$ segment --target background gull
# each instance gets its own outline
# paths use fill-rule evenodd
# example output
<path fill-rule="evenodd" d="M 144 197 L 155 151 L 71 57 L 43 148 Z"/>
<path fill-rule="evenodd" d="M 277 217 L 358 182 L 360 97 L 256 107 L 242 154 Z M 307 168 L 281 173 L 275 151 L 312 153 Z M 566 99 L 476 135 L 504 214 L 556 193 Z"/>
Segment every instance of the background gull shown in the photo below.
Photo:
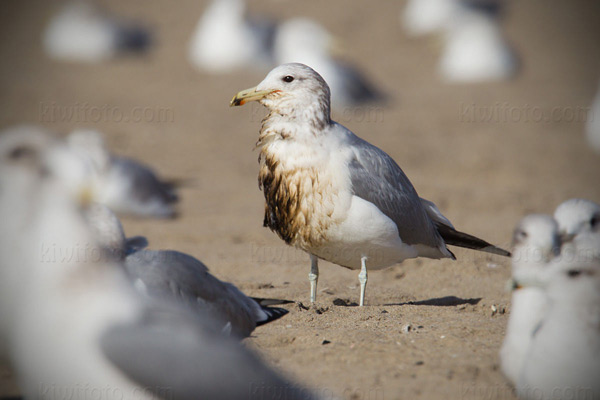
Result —
<path fill-rule="evenodd" d="M 335 53 L 340 54 L 340 43 L 322 26 L 313 20 L 305 18 L 293 18 L 280 24 L 277 30 L 274 47 L 274 57 L 277 64 L 297 62 L 309 65 L 323 77 L 331 88 L 333 107 L 353 106 L 371 102 L 383 101 L 385 96 L 354 66 L 337 58 Z"/>
<path fill-rule="evenodd" d="M 46 53 L 52 58 L 67 61 L 90 62 L 90 63 L 103 61 L 111 58 L 121 53 L 145 51 L 151 43 L 151 36 L 149 30 L 135 23 L 120 20 L 106 13 L 94 2 L 90 0 L 74 0 L 66 3 L 63 7 L 50 21 L 44 32 L 43 39 L 43 46 Z"/>
<path fill-rule="evenodd" d="M 85 159 L 91 172 L 90 178 L 93 183 L 94 198 L 99 202 L 107 206 L 117 213 L 129 214 L 141 216 L 166 217 L 171 217 L 175 216 L 174 204 L 179 200 L 175 190 L 175 183 L 162 180 L 153 172 L 151 168 L 135 160 L 110 154 L 106 148 L 101 134 L 93 130 L 75 130 L 67 138 L 69 144 L 74 151 Z"/>
<path fill-rule="evenodd" d="M 309 278 L 311 285 L 311 301 L 315 301 L 318 275 L 318 257 L 351 269 L 360 269 L 359 280 L 361 288 L 360 305 L 364 304 L 365 289 L 367 281 L 367 268 L 379 269 L 419 256 L 431 258 L 454 258 L 446 243 L 507 256 L 509 253 L 473 236 L 457 231 L 445 222 L 448 218 L 440 218 L 438 209 L 429 201 L 427 209 L 404 173 L 389 155 L 355 135 L 351 131 L 330 119 L 330 91 L 328 85 L 319 74 L 306 65 L 294 63 L 281 65 L 272 70 L 258 86 L 238 93 L 231 101 L 231 105 L 242 105 L 249 101 L 257 100 L 270 110 L 263 122 L 257 146 L 260 150 L 259 183 L 266 199 L 264 225 L 277 233 L 285 242 L 310 253 L 311 267 Z"/>
<path fill-rule="evenodd" d="M 260 305 L 261 299 L 254 299 L 245 295 L 233 284 L 219 280 L 210 273 L 208 268 L 199 260 L 187 254 L 172 250 L 150 250 L 142 249 L 147 243 L 144 237 L 126 238 L 119 220 L 108 208 L 99 204 L 93 204 L 86 211 L 86 218 L 100 244 L 119 260 L 122 260 L 125 269 L 134 286 L 142 293 L 151 297 L 175 302 L 201 314 L 208 313 L 221 322 L 237 337 L 248 337 L 256 327 L 275 320 L 288 313 L 286 309 Z M 279 301 L 275 303 L 286 303 L 286 301 Z"/>
<path fill-rule="evenodd" d="M 272 64 L 271 56 L 273 36 L 275 31 L 275 23 L 265 18 L 259 19 L 246 16 L 246 4 L 244 0 L 213 0 L 204 12 L 198 23 L 192 36 L 188 48 L 188 53 L 191 63 L 198 68 L 213 73 L 225 73 L 236 69 L 249 67 L 256 68 L 262 67 L 267 68 Z"/>
<path fill-rule="evenodd" d="M 459 0 L 409 0 L 406 5 L 401 15 L 401 21 L 407 33 L 413 36 L 419 36 L 434 33 L 443 29 L 446 25 L 456 14 L 461 6 Z"/>
<path fill-rule="evenodd" d="M 117 263 L 94 257 L 95 244 L 94 235 L 83 216 L 84 198 L 67 189 L 75 187 L 73 182 L 64 182 L 63 167 L 67 158 L 74 167 L 79 159 L 64 145 L 41 146 L 27 137 L 17 141 L 13 136 L 0 136 L 0 211 L 7 222 L 0 227 L 0 249 L 14 245 L 10 253 L 1 252 L 0 284 L 2 300 L 10 302 L 13 313 L 3 316 L 2 328 L 6 327 L 11 360 L 24 396 L 28 398 L 62 399 L 67 393 L 79 398 L 101 394 L 102 399 L 147 399 L 160 397 L 183 399 L 280 398 L 281 393 L 292 399 L 316 398 L 310 392 L 284 379 L 261 362 L 257 357 L 233 340 L 223 336 L 208 315 L 193 316 L 180 307 L 158 306 L 138 295 L 129 284 L 122 268 Z M 50 242 L 56 251 L 42 257 L 37 250 Z M 91 251 L 87 253 L 71 253 L 74 249 Z M 6 290 L 8 285 L 15 285 L 15 290 Z M 12 201 L 17 198 L 21 200 L 17 205 Z"/>
<path fill-rule="evenodd" d="M 450 82 L 477 82 L 508 79 L 516 73 L 518 65 L 516 56 L 504 37 L 500 23 L 498 13 L 499 2 L 474 1 L 468 2 L 464 1 L 460 6 L 446 25 L 444 31 L 444 46 L 439 65 L 439 71 L 443 79 Z"/>
<path fill-rule="evenodd" d="M 600 86 L 599 86 L 596 93 L 591 106 L 586 116 L 586 122 L 585 131 L 587 140 L 591 148 L 598 153 L 600 153 Z"/>
<path fill-rule="evenodd" d="M 512 276 L 514 282 L 540 282 L 549 274 L 550 262 L 559 254 L 561 245 L 556 221 L 549 215 L 533 214 L 525 217 L 517 224 L 513 236 L 512 263 Z M 500 353 L 500 363 L 503 374 L 514 386 L 517 382 L 521 371 L 535 330 L 538 326 L 546 310 L 546 296 L 542 288 L 530 285 L 526 287 L 513 288 L 510 313 L 505 336 Z"/>

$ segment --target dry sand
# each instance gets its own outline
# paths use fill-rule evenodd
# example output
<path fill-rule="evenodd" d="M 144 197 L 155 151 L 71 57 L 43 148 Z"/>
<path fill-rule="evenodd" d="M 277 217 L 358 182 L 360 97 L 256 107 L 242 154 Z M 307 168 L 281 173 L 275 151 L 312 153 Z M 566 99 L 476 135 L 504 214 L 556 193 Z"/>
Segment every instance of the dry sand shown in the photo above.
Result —
<path fill-rule="evenodd" d="M 103 1 L 113 12 L 143 19 L 156 28 L 158 46 L 147 57 L 120 59 L 97 66 L 62 64 L 49 61 L 40 51 L 40 32 L 59 2 L 3 1 L 0 28 L 0 127 L 23 122 L 36 122 L 61 132 L 84 126 L 103 130 L 113 151 L 151 163 L 165 176 L 193 179 L 193 185 L 181 191 L 180 217 L 171 221 L 124 219 L 128 235 L 146 234 L 153 248 L 171 248 L 190 253 L 205 262 L 217 277 L 233 282 L 249 295 L 297 300 L 286 317 L 256 330 L 246 344 L 260 351 L 269 363 L 306 385 L 350 399 L 505 399 L 514 397 L 498 369 L 498 353 L 510 308 L 510 295 L 503 290 L 509 273 L 509 260 L 454 248 L 458 261 L 413 260 L 369 275 L 366 308 L 354 307 L 359 295 L 357 273 L 322 261 L 317 305 L 308 307 L 308 256 L 288 247 L 262 225 L 263 197 L 257 186 L 257 153 L 252 151 L 264 111 L 255 105 L 232 109 L 227 106 L 233 93 L 258 83 L 267 72 L 251 70 L 215 77 L 195 71 L 187 62 L 184 46 L 207 1 Z M 583 135 L 584 118 L 600 77 L 600 5 L 591 1 L 510 1 L 506 21 L 506 32 L 522 57 L 523 69 L 514 81 L 479 85 L 444 85 L 434 75 L 439 46 L 434 39 L 407 39 L 397 21 L 402 2 L 379 0 L 364 2 L 339 0 L 296 2 L 288 0 L 256 0 L 249 8 L 280 18 L 302 15 L 316 18 L 344 40 L 350 52 L 348 58 L 360 65 L 372 80 L 394 98 L 387 107 L 333 113 L 335 118 L 359 135 L 387 151 L 401 165 L 421 195 L 435 202 L 458 228 L 503 246 L 509 246 L 512 228 L 521 216 L 531 212 L 551 213 L 559 202 L 574 196 L 600 201 L 600 157 L 587 147 Z M 0 371 L 0 396 L 16 393 L 8 372 Z M 132 116 L 136 107 L 150 110 L 146 121 L 118 121 L 118 115 Z M 62 119 L 55 113 L 86 108 L 84 114 Z M 489 119 L 481 115 L 491 108 L 500 114 Z M 102 108 L 118 110 L 105 120 Z"/>

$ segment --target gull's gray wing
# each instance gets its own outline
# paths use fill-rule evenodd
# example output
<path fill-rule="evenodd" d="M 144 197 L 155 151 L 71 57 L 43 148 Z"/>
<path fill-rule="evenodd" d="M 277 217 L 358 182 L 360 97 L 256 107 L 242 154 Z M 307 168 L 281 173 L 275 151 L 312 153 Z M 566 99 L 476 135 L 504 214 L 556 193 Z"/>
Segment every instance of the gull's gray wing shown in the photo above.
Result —
<path fill-rule="evenodd" d="M 387 96 L 366 79 L 365 75 L 351 65 L 338 60 L 336 63 L 336 72 L 343 77 L 343 93 L 346 98 L 346 101 L 351 105 L 363 105 L 364 103 L 377 102 L 382 103 L 387 100 Z"/>
<path fill-rule="evenodd" d="M 161 181 L 153 171 L 148 167 L 134 160 L 128 158 L 113 156 L 111 160 L 111 172 L 121 177 L 129 182 L 131 187 L 131 200 L 139 204 L 137 208 L 141 214 L 148 213 L 154 214 L 158 216 L 174 216 L 174 211 L 172 208 L 172 204 L 178 201 L 175 186 L 165 181 Z M 153 204 L 152 211 L 144 211 L 143 205 L 148 205 Z"/>
<path fill-rule="evenodd" d="M 280 308 L 264 308 L 241 292 L 232 284 L 221 281 L 210 274 L 208 268 L 196 258 L 180 252 L 168 250 L 159 251 L 147 250 L 142 250 L 129 255 L 125 258 L 125 267 L 128 274 L 134 282 L 141 281 L 149 295 L 169 298 L 184 304 L 194 310 L 211 312 L 215 317 L 226 323 L 230 321 L 234 335 L 244 337 L 249 336 L 258 324 L 274 320 L 284 315 L 288 311 Z"/>
<path fill-rule="evenodd" d="M 357 196 L 374 204 L 387 216 L 396 223 L 401 240 L 405 243 L 425 246 L 440 250 L 440 257 L 446 256 L 442 251 L 445 247 L 444 243 L 424 208 L 418 195 L 412 184 L 402 170 L 390 156 L 378 148 L 350 133 L 349 137 L 349 144 L 353 151 L 353 155 L 348 164 L 353 192 Z M 333 129 L 342 127 L 338 125 Z"/>
<path fill-rule="evenodd" d="M 153 309 L 147 311 L 140 320 L 130 323 L 112 326 L 101 335 L 100 346 L 106 358 L 123 373 L 146 391 L 152 391 L 158 398 L 185 400 L 210 399 L 276 399 L 280 398 L 299 399 L 311 399 L 315 398 L 309 391 L 286 380 L 270 369 L 253 354 L 231 338 L 222 335 L 206 315 L 200 318 L 185 313 L 167 309 L 161 310 Z"/>
<path fill-rule="evenodd" d="M 509 257 L 511 256 L 510 252 L 495 246 L 481 239 L 469 234 L 462 232 L 456 230 L 453 225 L 441 212 L 434 203 L 425 199 L 421 198 L 421 202 L 427 213 L 435 225 L 438 232 L 446 244 L 472 249 Z"/>

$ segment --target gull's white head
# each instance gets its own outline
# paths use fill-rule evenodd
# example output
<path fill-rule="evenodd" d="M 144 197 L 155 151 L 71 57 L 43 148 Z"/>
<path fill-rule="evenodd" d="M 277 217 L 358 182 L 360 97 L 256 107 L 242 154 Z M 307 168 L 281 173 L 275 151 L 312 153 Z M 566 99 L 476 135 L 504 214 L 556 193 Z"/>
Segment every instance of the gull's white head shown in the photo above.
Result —
<path fill-rule="evenodd" d="M 574 198 L 561 203 L 555 210 L 554 217 L 558 223 L 561 233 L 569 235 L 576 235 L 585 232 L 600 231 L 600 205 L 589 200 Z"/>
<path fill-rule="evenodd" d="M 532 214 L 523 218 L 517 225 L 513 234 L 512 268 L 513 282 L 517 283 L 516 287 L 533 285 L 538 286 L 546 282 L 550 275 L 549 263 L 560 254 L 560 247 L 561 245 L 557 222 L 549 215 L 537 214 Z"/>
<path fill-rule="evenodd" d="M 560 237 L 558 231 L 558 225 L 554 219 L 549 215 L 537 214 L 532 214 L 523 218 L 517 225 L 513 234 L 513 266 L 518 265 L 525 265 L 546 264 L 560 253 Z"/>
<path fill-rule="evenodd" d="M 270 110 L 294 122 L 307 123 L 315 127 L 323 127 L 330 122 L 330 89 L 324 79 L 313 69 L 303 64 L 292 63 L 281 65 L 275 68 L 255 87 L 239 92 L 231 101 L 230 106 L 238 106 L 250 101 L 258 101 Z"/>
<path fill-rule="evenodd" d="M 87 129 L 77 129 L 70 133 L 67 138 L 67 142 L 72 149 L 77 153 L 81 155 L 94 171 L 101 171 L 109 167 L 110 159 L 110 155 L 106 147 L 101 133 L 95 130 Z"/>
<path fill-rule="evenodd" d="M 594 202 L 588 200 L 575 198 L 566 201 L 559 205 L 555 211 L 554 216 L 558 223 L 561 234 L 567 238 L 572 240 L 574 246 L 568 246 L 565 252 L 565 257 L 572 257 L 577 254 L 578 259 L 596 259 L 600 260 L 600 205 Z M 576 254 L 571 254 L 574 250 Z"/>
<path fill-rule="evenodd" d="M 43 177 L 49 174 L 48 168 L 43 163 L 44 155 L 49 147 L 55 143 L 56 139 L 46 131 L 39 127 L 35 126 L 22 125 L 5 129 L 0 134 L 0 216 L 6 212 L 8 217 L 16 207 L 21 208 L 25 207 L 27 203 L 35 197 L 35 193 L 39 187 L 39 183 Z M 3 223 L 7 222 L 3 219 Z"/>

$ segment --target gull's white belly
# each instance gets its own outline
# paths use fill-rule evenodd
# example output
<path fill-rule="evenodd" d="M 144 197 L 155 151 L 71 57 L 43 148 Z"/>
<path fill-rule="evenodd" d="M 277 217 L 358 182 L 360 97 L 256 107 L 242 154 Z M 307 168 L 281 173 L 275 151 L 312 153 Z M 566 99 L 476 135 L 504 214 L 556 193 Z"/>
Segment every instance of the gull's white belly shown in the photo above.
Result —
<path fill-rule="evenodd" d="M 395 223 L 383 213 L 373 204 L 356 196 L 352 196 L 349 209 L 344 219 L 330 225 L 324 235 L 326 239 L 321 246 L 311 248 L 309 252 L 325 260 L 353 269 L 361 269 L 361 258 L 367 257 L 367 269 L 381 269 L 403 261 L 404 259 L 418 257 L 418 252 L 413 246 L 403 243 L 400 237 Z"/>

